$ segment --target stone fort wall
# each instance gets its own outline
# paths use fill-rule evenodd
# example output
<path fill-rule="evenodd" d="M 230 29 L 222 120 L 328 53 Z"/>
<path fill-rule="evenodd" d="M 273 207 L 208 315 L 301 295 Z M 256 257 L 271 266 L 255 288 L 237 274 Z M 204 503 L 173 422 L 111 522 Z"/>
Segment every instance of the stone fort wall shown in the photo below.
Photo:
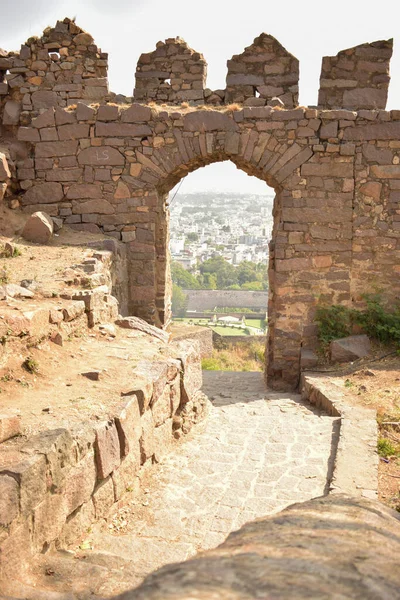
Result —
<path fill-rule="evenodd" d="M 155 52 L 139 57 L 134 96 L 140 103 L 108 93 L 106 81 L 106 57 L 72 21 L 65 19 L 39 39 L 31 38 L 18 54 L 2 52 L 0 59 L 0 89 L 1 145 L 8 155 L 12 173 L 7 193 L 15 206 L 27 213 L 43 210 L 62 219 L 73 229 L 105 232 L 129 245 L 130 312 L 164 328 L 170 321 L 170 281 L 168 247 L 168 192 L 189 172 L 213 162 L 230 160 L 240 169 L 263 180 L 276 191 L 273 234 L 270 249 L 268 380 L 274 387 L 289 388 L 298 385 L 302 349 L 315 349 L 316 332 L 313 320 L 317 301 L 358 306 L 362 294 L 380 288 L 389 302 L 398 297 L 400 265 L 400 110 L 385 111 L 392 41 L 369 43 L 323 59 L 319 107 L 297 107 L 298 63 L 274 38 L 263 33 L 248 49 L 228 62 L 227 89 L 214 91 L 205 89 L 206 64 L 203 57 L 178 38 L 158 44 Z"/>

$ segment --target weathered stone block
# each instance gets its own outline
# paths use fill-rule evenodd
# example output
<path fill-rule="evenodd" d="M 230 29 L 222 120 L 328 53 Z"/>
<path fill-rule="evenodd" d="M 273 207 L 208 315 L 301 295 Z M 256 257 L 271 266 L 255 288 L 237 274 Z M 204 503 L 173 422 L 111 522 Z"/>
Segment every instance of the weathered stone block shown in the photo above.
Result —
<path fill-rule="evenodd" d="M 67 517 L 67 519 L 63 527 L 59 538 L 61 546 L 65 547 L 71 544 L 75 544 L 80 540 L 82 536 L 86 535 L 89 528 L 95 519 L 95 512 L 92 500 L 78 507 L 76 511 Z"/>
<path fill-rule="evenodd" d="M 64 490 L 67 515 L 71 514 L 74 511 L 81 505 L 86 502 L 88 502 L 92 495 L 96 481 L 96 467 L 94 455 L 93 451 L 85 456 L 77 465 L 71 468 L 65 479 Z"/>
<path fill-rule="evenodd" d="M 9 414 L 0 414 L 0 443 L 1 443 L 17 435 L 21 432 L 21 422 L 20 418 L 16 415 Z"/>
<path fill-rule="evenodd" d="M 171 400 L 171 391 L 170 386 L 166 384 L 161 394 L 160 393 L 153 403 L 152 401 L 151 409 L 153 414 L 153 418 L 155 427 L 162 425 L 167 419 L 171 417 L 172 413 Z"/>
<path fill-rule="evenodd" d="M 193 343 L 193 342 L 182 341 L 177 343 L 178 355 L 182 364 L 181 387 L 181 397 L 183 402 L 188 402 L 197 391 L 201 389 L 202 385 L 202 373 L 199 349 L 197 342 Z"/>
<path fill-rule="evenodd" d="M 35 145 L 35 154 L 36 158 L 48 158 L 67 156 L 75 155 L 77 151 L 78 147 L 78 142 L 74 140 L 68 140 L 70 141 L 46 142 L 40 142 Z"/>
<path fill-rule="evenodd" d="M 21 105 L 15 101 L 10 100 L 5 103 L 3 113 L 3 125 L 18 125 L 20 117 L 21 109 Z"/>
<path fill-rule="evenodd" d="M 137 397 L 133 394 L 127 401 L 117 412 L 117 415 L 115 419 L 119 437 L 121 453 L 121 457 L 127 456 L 132 449 L 137 445 L 140 438 L 142 429 L 140 411 Z"/>
<path fill-rule="evenodd" d="M 358 335 L 356 336 L 351 336 L 337 340 L 333 340 L 330 345 L 330 353 L 332 362 L 347 362 L 368 356 L 371 350 L 371 345 L 368 336 L 364 335 Z"/>
<path fill-rule="evenodd" d="M 44 90 L 40 90 L 32 93 L 32 103 L 35 110 L 46 108 L 56 107 L 58 104 L 58 97 L 56 92 Z"/>
<path fill-rule="evenodd" d="M 108 122 L 97 122 L 96 127 L 96 135 L 99 137 L 143 137 L 152 135 L 152 129 L 147 125 L 139 125 L 126 123 Z"/>
<path fill-rule="evenodd" d="M 142 432 L 140 440 L 141 459 L 141 463 L 144 463 L 153 456 L 155 451 L 154 424 L 153 416 L 151 410 L 146 410 L 141 418 Z"/>
<path fill-rule="evenodd" d="M 101 425 L 96 428 L 95 452 L 98 477 L 100 479 L 105 479 L 114 470 L 120 465 L 121 453 L 118 433 L 116 425 L 114 422 L 109 422 Z"/>
<path fill-rule="evenodd" d="M 115 497 L 113 481 L 111 476 L 108 476 L 105 480 L 99 483 L 93 495 L 93 503 L 95 511 L 95 516 L 97 520 L 101 518 L 105 518 L 115 501 Z"/>
<path fill-rule="evenodd" d="M 33 546 L 36 551 L 42 551 L 53 541 L 58 537 L 66 521 L 67 516 L 66 497 L 61 493 L 55 494 L 48 494 L 45 498 L 33 511 L 33 525 L 32 540 Z"/>
<path fill-rule="evenodd" d="M 172 430 L 172 418 L 170 418 L 154 429 L 154 460 L 159 463 L 163 457 L 168 454 L 171 449 L 173 439 Z"/>
<path fill-rule="evenodd" d="M 74 202 L 72 208 L 73 214 L 90 214 L 90 213 L 107 215 L 115 213 L 115 207 L 110 203 L 106 200 L 100 198 L 96 200 L 89 200 L 85 202 Z"/>
<path fill-rule="evenodd" d="M 53 222 L 50 216 L 43 212 L 38 211 L 32 214 L 26 222 L 21 234 L 23 238 L 34 243 L 45 244 L 51 239 L 53 232 Z"/>
<path fill-rule="evenodd" d="M 125 163 L 125 158 L 118 150 L 110 146 L 101 146 L 99 147 L 92 147 L 82 150 L 78 155 L 78 162 L 82 165 L 89 165 L 98 166 L 102 165 L 111 166 L 123 166 Z M 78 143 L 76 142 L 62 142 L 67 143 Z"/>
<path fill-rule="evenodd" d="M 7 474 L 0 474 L 0 527 L 6 527 L 19 515 L 19 486 L 16 480 L 11 476 Z"/>
<path fill-rule="evenodd" d="M 24 193 L 21 199 L 23 205 L 49 204 L 58 202 L 64 198 L 62 184 L 55 182 L 46 182 L 32 187 Z"/>
<path fill-rule="evenodd" d="M 138 104 L 133 104 L 127 109 L 121 111 L 121 122 L 132 123 L 142 122 L 144 123 L 148 122 L 151 118 L 151 111 L 150 107 L 145 106 Z"/>

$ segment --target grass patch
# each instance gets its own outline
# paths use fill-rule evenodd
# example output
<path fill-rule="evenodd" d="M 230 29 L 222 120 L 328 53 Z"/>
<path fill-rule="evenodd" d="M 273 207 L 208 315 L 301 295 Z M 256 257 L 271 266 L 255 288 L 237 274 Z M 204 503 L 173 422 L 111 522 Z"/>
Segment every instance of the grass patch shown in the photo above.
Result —
<path fill-rule="evenodd" d="M 250 344 L 239 344 L 227 349 L 214 349 L 211 357 L 202 360 L 202 367 L 204 370 L 223 371 L 264 371 L 264 353 L 265 347 L 263 343 L 255 341 Z"/>
<path fill-rule="evenodd" d="M 31 357 L 27 357 L 23 363 L 22 365 L 24 369 L 28 371 L 29 373 L 34 374 L 38 373 L 39 369 L 39 366 L 37 361 Z"/>
<path fill-rule="evenodd" d="M 391 456 L 395 456 L 400 457 L 400 444 L 394 442 L 381 436 L 378 440 L 378 454 L 383 457 L 387 458 Z"/>

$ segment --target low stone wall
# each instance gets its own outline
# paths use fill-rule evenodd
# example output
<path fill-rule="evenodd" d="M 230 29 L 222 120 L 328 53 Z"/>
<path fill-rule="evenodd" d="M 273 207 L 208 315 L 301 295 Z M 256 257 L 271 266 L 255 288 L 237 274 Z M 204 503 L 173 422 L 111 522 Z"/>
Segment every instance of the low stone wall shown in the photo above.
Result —
<path fill-rule="evenodd" d="M 340 416 L 340 431 L 334 461 L 333 473 L 330 486 L 330 493 L 342 493 L 376 499 L 378 486 L 378 470 L 377 439 L 378 434 L 375 410 L 357 406 L 356 398 L 352 403 L 344 397 L 342 390 L 336 385 L 329 381 L 326 376 L 320 376 L 316 374 L 303 374 L 301 378 L 301 391 L 303 399 L 323 409 L 332 416 Z"/>
<path fill-rule="evenodd" d="M 176 342 L 183 341 L 195 342 L 198 346 L 201 359 L 211 356 L 213 349 L 213 334 L 212 330 L 206 327 L 173 325 L 171 329 L 172 336 L 172 340 Z"/>
<path fill-rule="evenodd" d="M 70 428 L 61 427 L 43 432 L 26 440 L 14 438 L 0 444 L 0 579 L 10 576 L 14 569 L 22 570 L 34 555 L 46 551 L 52 544 L 65 546 L 81 537 L 93 521 L 105 517 L 113 504 L 121 499 L 125 492 L 138 490 L 141 469 L 154 462 L 158 462 L 171 448 L 173 440 L 188 432 L 193 424 L 203 418 L 208 406 L 206 397 L 200 392 L 202 377 L 198 351 L 191 343 L 181 342 L 166 347 L 166 354 L 158 362 L 142 361 L 133 376 L 132 389 L 121 391 L 121 405 L 110 415 L 106 409 L 99 421 L 83 422 Z"/>
<path fill-rule="evenodd" d="M 291 506 L 278 514 L 247 524 L 238 531 L 231 534 L 221 546 L 180 564 L 167 565 L 148 577 L 141 586 L 120 596 L 117 600 L 204 600 L 208 599 L 229 600 L 272 599 L 299 600 L 335 600 L 339 598 L 359 600 L 399 599 L 400 571 L 397 564 L 400 548 L 400 526 L 399 515 L 376 501 L 339 494 L 335 494 Z"/>
<path fill-rule="evenodd" d="M 260 342 L 265 344 L 267 339 L 265 335 L 259 335 L 255 336 L 251 335 L 223 336 L 213 331 L 213 340 L 215 345 L 220 346 L 220 345 L 227 346 L 233 346 L 239 344 L 246 344 L 250 345 L 254 342 Z"/>

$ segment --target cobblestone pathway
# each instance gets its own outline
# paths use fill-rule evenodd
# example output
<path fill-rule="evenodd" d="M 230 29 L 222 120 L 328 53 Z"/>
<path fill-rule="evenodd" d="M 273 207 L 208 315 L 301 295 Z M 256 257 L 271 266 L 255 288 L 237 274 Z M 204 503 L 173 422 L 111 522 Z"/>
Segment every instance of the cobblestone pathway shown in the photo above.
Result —
<path fill-rule="evenodd" d="M 229 533 L 250 520 L 276 512 L 290 504 L 324 494 L 326 487 L 336 420 L 303 403 L 298 395 L 272 393 L 265 390 L 261 373 L 205 372 L 203 389 L 213 403 L 208 419 L 155 468 L 151 470 L 145 480 L 142 493 L 119 511 L 105 525 L 97 525 L 85 543 L 84 561 L 76 559 L 65 577 L 73 583 L 74 598 L 85 599 L 94 594 L 107 597 L 138 585 L 147 574 L 167 563 L 185 560 L 200 550 L 209 549 L 221 543 Z M 54 570 L 61 574 L 71 567 L 53 562 Z"/>

